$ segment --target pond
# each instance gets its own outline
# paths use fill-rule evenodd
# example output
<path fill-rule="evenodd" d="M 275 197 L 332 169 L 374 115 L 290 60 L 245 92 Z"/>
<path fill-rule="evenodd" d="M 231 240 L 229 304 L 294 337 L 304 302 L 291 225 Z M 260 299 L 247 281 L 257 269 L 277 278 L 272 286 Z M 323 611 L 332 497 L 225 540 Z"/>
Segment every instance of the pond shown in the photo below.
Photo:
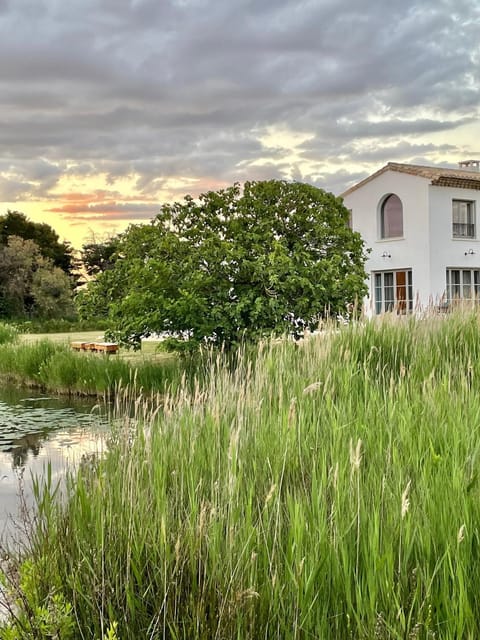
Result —
<path fill-rule="evenodd" d="M 20 492 L 21 486 L 27 505 L 32 506 L 32 474 L 41 475 L 49 463 L 52 480 L 55 484 L 65 475 L 66 469 L 79 462 L 84 456 L 101 450 L 107 428 L 107 421 L 104 416 L 105 412 L 94 400 L 52 397 L 25 390 L 2 388 L 0 392 L 0 537 L 7 541 L 12 540 L 17 532 L 11 517 L 18 518 L 21 503 Z"/>

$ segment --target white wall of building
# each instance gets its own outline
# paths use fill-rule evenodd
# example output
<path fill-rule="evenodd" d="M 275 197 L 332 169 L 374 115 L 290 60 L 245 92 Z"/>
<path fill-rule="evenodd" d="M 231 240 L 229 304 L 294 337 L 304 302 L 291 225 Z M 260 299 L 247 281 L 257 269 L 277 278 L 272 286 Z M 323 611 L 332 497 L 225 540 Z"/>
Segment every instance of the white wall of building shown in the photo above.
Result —
<path fill-rule="evenodd" d="M 373 313 L 373 291 L 372 272 L 412 269 L 414 303 L 418 302 L 421 307 L 439 303 L 446 292 L 446 268 L 471 269 L 480 269 L 480 191 L 431 185 L 430 179 L 397 171 L 390 170 L 380 174 L 343 198 L 345 206 L 352 210 L 353 229 L 361 234 L 371 252 L 365 267 L 369 277 L 370 295 L 366 303 L 367 312 Z M 403 239 L 380 239 L 380 208 L 385 196 L 395 193 L 403 203 Z M 452 203 L 454 199 L 474 201 L 476 213 L 475 223 L 476 235 L 475 239 L 453 238 L 452 225 Z"/>
<path fill-rule="evenodd" d="M 421 305 L 427 305 L 430 297 L 430 234 L 428 192 L 429 180 L 424 178 L 396 171 L 386 171 L 343 198 L 345 206 L 352 210 L 353 229 L 361 234 L 367 247 L 371 249 L 365 268 L 370 275 L 372 271 L 391 271 L 401 269 L 412 269 L 414 301 L 418 298 Z M 395 193 L 403 203 L 403 239 L 380 239 L 379 213 L 380 205 L 387 194 Z M 373 296 L 370 294 L 370 301 L 366 301 L 367 307 L 371 305 Z M 385 253 L 392 257 L 381 257 Z M 370 280 L 369 284 L 372 289 L 373 284 Z"/>
<path fill-rule="evenodd" d="M 474 190 L 435 186 L 429 185 L 429 212 L 431 245 L 432 249 L 430 254 L 431 291 L 434 299 L 438 299 L 444 294 L 446 285 L 446 268 L 480 269 L 480 194 L 479 190 Z M 452 203 L 453 199 L 476 201 L 476 218 L 475 222 L 476 234 L 476 239 L 452 238 Z"/>

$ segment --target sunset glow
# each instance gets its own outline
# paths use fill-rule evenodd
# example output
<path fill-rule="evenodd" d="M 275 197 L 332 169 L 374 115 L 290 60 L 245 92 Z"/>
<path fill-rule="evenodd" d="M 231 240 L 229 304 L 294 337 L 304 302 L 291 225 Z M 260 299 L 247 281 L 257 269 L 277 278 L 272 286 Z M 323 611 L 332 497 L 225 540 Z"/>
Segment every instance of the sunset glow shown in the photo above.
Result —
<path fill-rule="evenodd" d="M 480 157 L 479 7 L 474 3 L 395 0 L 387 4 L 376 2 L 295 2 L 255 3 L 244 0 L 228 3 L 141 0 L 127 3 L 87 0 L 81 3 L 0 1 L 2 68 L 0 72 L 0 127 L 2 146 L 0 161 L 0 210 L 20 210 L 35 221 L 46 221 L 78 248 L 87 238 L 120 232 L 130 224 L 150 221 L 163 203 L 248 180 L 283 179 L 308 182 L 337 194 L 390 161 L 455 167 L 460 160 Z"/>

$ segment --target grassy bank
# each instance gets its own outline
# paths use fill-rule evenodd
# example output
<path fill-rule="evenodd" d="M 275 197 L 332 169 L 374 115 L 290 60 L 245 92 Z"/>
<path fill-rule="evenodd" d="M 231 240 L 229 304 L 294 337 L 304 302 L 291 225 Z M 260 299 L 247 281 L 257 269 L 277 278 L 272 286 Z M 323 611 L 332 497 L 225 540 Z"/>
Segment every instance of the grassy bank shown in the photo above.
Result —
<path fill-rule="evenodd" d="M 252 366 L 247 358 L 240 358 L 234 371 L 219 360 L 211 366 L 202 386 L 192 393 L 180 391 L 168 397 L 161 413 L 133 397 L 118 398 L 118 415 L 137 415 L 113 434 L 110 452 L 103 460 L 88 460 L 70 482 L 68 500 L 60 506 L 50 495 L 48 485 L 40 492 L 38 526 L 32 538 L 32 556 L 24 570 L 23 592 L 27 605 L 19 622 L 27 639 L 36 623 L 35 606 L 41 606 L 49 617 L 71 625 L 61 638 L 101 638 L 116 625 L 118 638 L 224 639 L 263 638 L 387 639 L 480 638 L 480 491 L 478 475 L 480 464 L 480 316 L 461 315 L 437 320 L 348 327 L 333 336 L 315 338 L 298 347 L 290 343 L 264 345 Z"/>
<path fill-rule="evenodd" d="M 20 335 L 4 325 L 0 325 L 0 379 L 4 382 L 25 386 L 36 387 L 52 393 L 102 396 L 109 393 L 117 386 L 131 384 L 134 379 L 137 388 L 145 392 L 156 391 L 163 392 L 170 385 L 180 384 L 184 373 L 190 368 L 173 356 L 162 352 L 157 352 L 155 343 L 145 343 L 141 352 L 129 352 L 121 349 L 120 355 L 110 356 L 99 354 L 74 352 L 69 345 L 70 340 L 76 340 L 76 335 L 58 334 L 43 335 L 33 334 Z M 90 340 L 102 340 L 97 332 L 80 332 L 77 339 Z"/>

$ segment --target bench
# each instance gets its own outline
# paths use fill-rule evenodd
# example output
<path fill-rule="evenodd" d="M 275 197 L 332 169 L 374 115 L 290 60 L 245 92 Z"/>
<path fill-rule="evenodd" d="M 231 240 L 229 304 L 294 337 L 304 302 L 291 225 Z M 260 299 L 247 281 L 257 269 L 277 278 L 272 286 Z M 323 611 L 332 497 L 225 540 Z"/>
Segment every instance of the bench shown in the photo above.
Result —
<path fill-rule="evenodd" d="M 117 353 L 119 349 L 119 345 L 117 343 L 107 342 L 85 342 L 75 341 L 70 343 L 72 349 L 76 351 L 89 351 L 95 353 L 100 353 L 113 354 Z"/>

